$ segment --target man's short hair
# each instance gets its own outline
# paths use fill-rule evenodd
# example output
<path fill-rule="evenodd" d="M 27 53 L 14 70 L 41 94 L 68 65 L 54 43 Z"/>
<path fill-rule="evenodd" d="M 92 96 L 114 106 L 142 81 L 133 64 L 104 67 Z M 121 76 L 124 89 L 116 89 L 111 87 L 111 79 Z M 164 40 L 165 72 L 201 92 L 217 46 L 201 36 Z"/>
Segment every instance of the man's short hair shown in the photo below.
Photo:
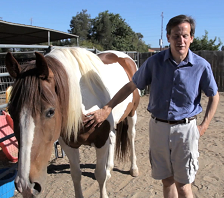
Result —
<path fill-rule="evenodd" d="M 166 27 L 167 34 L 170 35 L 171 33 L 171 29 L 176 26 L 178 25 L 186 22 L 190 24 L 191 28 L 190 34 L 192 35 L 190 36 L 194 36 L 195 32 L 195 21 L 192 17 L 184 15 L 179 15 L 177 16 L 176 16 L 170 19 Z"/>

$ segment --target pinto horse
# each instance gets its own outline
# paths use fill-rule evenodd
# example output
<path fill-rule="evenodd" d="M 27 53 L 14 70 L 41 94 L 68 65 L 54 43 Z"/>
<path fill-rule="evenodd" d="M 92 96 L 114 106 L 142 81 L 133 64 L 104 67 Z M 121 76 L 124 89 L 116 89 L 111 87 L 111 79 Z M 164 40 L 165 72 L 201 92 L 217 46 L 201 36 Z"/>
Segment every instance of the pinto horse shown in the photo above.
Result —
<path fill-rule="evenodd" d="M 47 172 L 47 167 L 51 154 L 54 142 L 58 139 L 61 146 L 69 159 L 72 179 L 74 184 L 75 194 L 76 198 L 83 198 L 81 187 L 81 172 L 79 164 L 79 146 L 86 145 L 94 146 L 96 150 L 96 162 L 95 177 L 99 184 L 100 192 L 100 197 L 107 198 L 106 182 L 110 177 L 110 172 L 114 165 L 114 160 L 115 154 L 121 159 L 125 158 L 127 152 L 129 153 L 131 162 L 130 174 L 133 176 L 138 176 L 138 168 L 136 164 L 136 159 L 134 143 L 135 135 L 135 126 L 137 118 L 136 111 L 140 97 L 137 89 L 125 100 L 114 108 L 112 112 L 99 128 L 87 127 L 83 124 L 84 115 L 88 113 L 103 107 L 116 93 L 120 88 L 130 81 L 137 68 L 135 63 L 129 56 L 122 52 L 114 51 L 106 51 L 97 55 L 83 48 L 55 48 L 48 54 L 44 56 L 36 51 L 36 60 L 20 66 L 11 53 L 7 53 L 6 58 L 6 66 L 9 73 L 15 80 L 12 90 L 8 107 L 9 112 L 14 122 L 14 132 L 19 144 L 19 153 L 18 172 L 15 182 L 17 190 L 25 197 L 34 197 L 41 194 L 44 188 Z"/>

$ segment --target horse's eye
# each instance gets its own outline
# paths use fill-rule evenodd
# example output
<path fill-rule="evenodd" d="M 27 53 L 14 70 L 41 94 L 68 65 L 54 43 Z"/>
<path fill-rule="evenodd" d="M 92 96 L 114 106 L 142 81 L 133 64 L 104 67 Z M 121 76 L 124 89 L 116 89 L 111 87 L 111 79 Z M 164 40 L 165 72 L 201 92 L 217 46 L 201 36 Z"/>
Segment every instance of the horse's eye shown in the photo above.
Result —
<path fill-rule="evenodd" d="M 54 116 L 55 112 L 55 110 L 53 109 L 51 109 L 47 111 L 46 116 L 46 117 L 50 118 Z"/>

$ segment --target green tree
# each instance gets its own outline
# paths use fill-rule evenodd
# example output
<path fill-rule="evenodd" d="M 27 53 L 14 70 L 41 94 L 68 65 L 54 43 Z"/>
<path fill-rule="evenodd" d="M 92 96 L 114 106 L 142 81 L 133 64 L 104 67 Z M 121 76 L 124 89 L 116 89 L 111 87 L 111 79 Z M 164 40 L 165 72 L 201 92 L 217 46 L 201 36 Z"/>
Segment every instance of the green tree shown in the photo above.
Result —
<path fill-rule="evenodd" d="M 103 12 L 101 12 L 97 17 L 92 20 L 92 27 L 90 32 L 90 36 L 93 43 L 97 43 L 103 46 L 104 50 L 109 50 L 109 49 L 113 50 L 126 51 L 136 51 L 140 49 L 146 52 L 148 51 L 147 45 L 142 41 L 143 35 L 140 33 L 135 33 L 131 28 L 119 14 L 114 14 L 107 11 Z"/>
<path fill-rule="evenodd" d="M 76 16 L 73 16 L 71 21 L 70 22 L 70 30 L 68 30 L 69 33 L 74 34 L 79 36 L 79 41 L 81 42 L 88 39 L 89 31 L 91 27 L 91 21 L 90 16 L 91 15 L 87 14 L 87 10 L 82 10 L 82 12 L 78 12 Z"/>
<path fill-rule="evenodd" d="M 120 15 L 111 13 L 110 15 L 112 27 L 113 47 L 112 45 L 113 49 L 114 49 L 122 51 L 133 51 L 137 50 L 138 38 L 136 34 L 131 28 L 125 21 L 125 19 L 122 19 Z"/>
<path fill-rule="evenodd" d="M 137 36 L 139 40 L 142 40 L 143 36 L 141 33 L 136 33 Z"/>
<path fill-rule="evenodd" d="M 75 34 L 79 36 L 79 45 L 82 46 L 91 48 L 95 47 L 99 50 L 111 50 L 128 51 L 132 51 L 147 52 L 148 48 L 144 41 L 142 40 L 143 36 L 141 33 L 135 33 L 131 28 L 119 14 L 114 14 L 107 11 L 99 13 L 98 16 L 93 19 L 90 19 L 90 15 L 87 14 L 87 10 L 83 10 L 75 16 L 73 16 L 70 22 L 70 27 L 71 29 L 67 32 Z M 70 39 L 71 45 L 73 45 L 72 39 Z M 63 42 L 60 42 L 60 46 L 64 44 Z"/>
<path fill-rule="evenodd" d="M 208 36 L 208 31 L 205 30 L 205 35 L 201 36 L 203 37 L 201 38 L 198 37 L 194 38 L 193 42 L 190 46 L 190 49 L 193 51 L 205 50 L 209 50 L 214 51 L 219 50 L 219 49 L 222 44 L 221 40 L 222 39 L 218 38 L 218 44 L 216 44 L 217 40 L 217 37 L 213 38 L 215 39 L 210 39 L 209 41 Z"/>
<path fill-rule="evenodd" d="M 136 51 L 141 52 L 148 52 L 148 49 L 152 47 L 150 45 L 146 45 L 144 41 L 141 39 L 143 39 L 143 35 L 140 33 L 136 33 L 136 34 L 138 38 L 137 48 Z"/>
<path fill-rule="evenodd" d="M 106 49 L 111 49 L 112 45 L 112 26 L 109 13 L 107 12 L 109 11 L 104 11 L 106 12 L 101 12 L 96 18 L 92 20 L 91 37 L 92 41 L 101 45 Z"/>
<path fill-rule="evenodd" d="M 89 40 L 86 40 L 82 41 L 82 42 L 80 46 L 91 49 L 96 49 L 100 51 L 104 51 L 104 49 L 102 45 L 93 43 L 93 42 Z"/>

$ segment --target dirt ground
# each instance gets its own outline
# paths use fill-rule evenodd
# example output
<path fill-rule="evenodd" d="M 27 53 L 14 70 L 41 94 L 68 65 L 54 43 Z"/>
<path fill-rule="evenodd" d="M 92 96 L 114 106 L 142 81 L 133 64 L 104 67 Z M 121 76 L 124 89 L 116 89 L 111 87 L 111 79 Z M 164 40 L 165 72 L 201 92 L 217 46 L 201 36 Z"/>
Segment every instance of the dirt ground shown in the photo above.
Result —
<path fill-rule="evenodd" d="M 140 104 L 137 110 L 138 115 L 136 143 L 137 163 L 139 168 L 140 174 L 138 177 L 133 177 L 129 175 L 129 163 L 123 164 L 115 161 L 115 167 L 111 173 L 112 177 L 107 181 L 107 190 L 110 198 L 144 198 L 148 197 L 155 198 L 162 198 L 162 188 L 161 181 L 158 181 L 151 178 L 151 170 L 148 157 L 149 141 L 148 130 L 149 114 L 146 109 L 148 101 L 148 96 L 142 96 L 140 102 Z M 224 125 L 224 93 L 220 93 L 220 100 L 217 112 L 214 117 L 205 135 L 200 138 L 199 145 L 200 158 L 199 159 L 199 170 L 197 174 L 196 179 L 192 186 L 194 195 L 197 198 L 217 198 L 224 197 Z M 51 161 L 48 168 L 48 174 L 46 188 L 41 197 L 50 198 L 66 198 L 75 197 L 72 180 L 70 176 L 70 169 L 67 156 Z M 94 176 L 95 163 L 96 161 L 94 148 L 90 147 L 81 147 L 80 152 L 80 165 L 82 172 L 82 185 L 83 193 L 85 198 L 99 198 L 99 191 L 98 184 Z M 203 112 L 198 117 L 198 123 L 200 123 L 204 115 L 207 99 L 204 95 L 202 99 Z M 22 196 L 16 192 L 14 197 L 20 198 Z M 52 153 L 52 158 L 54 157 L 54 153 Z"/>

